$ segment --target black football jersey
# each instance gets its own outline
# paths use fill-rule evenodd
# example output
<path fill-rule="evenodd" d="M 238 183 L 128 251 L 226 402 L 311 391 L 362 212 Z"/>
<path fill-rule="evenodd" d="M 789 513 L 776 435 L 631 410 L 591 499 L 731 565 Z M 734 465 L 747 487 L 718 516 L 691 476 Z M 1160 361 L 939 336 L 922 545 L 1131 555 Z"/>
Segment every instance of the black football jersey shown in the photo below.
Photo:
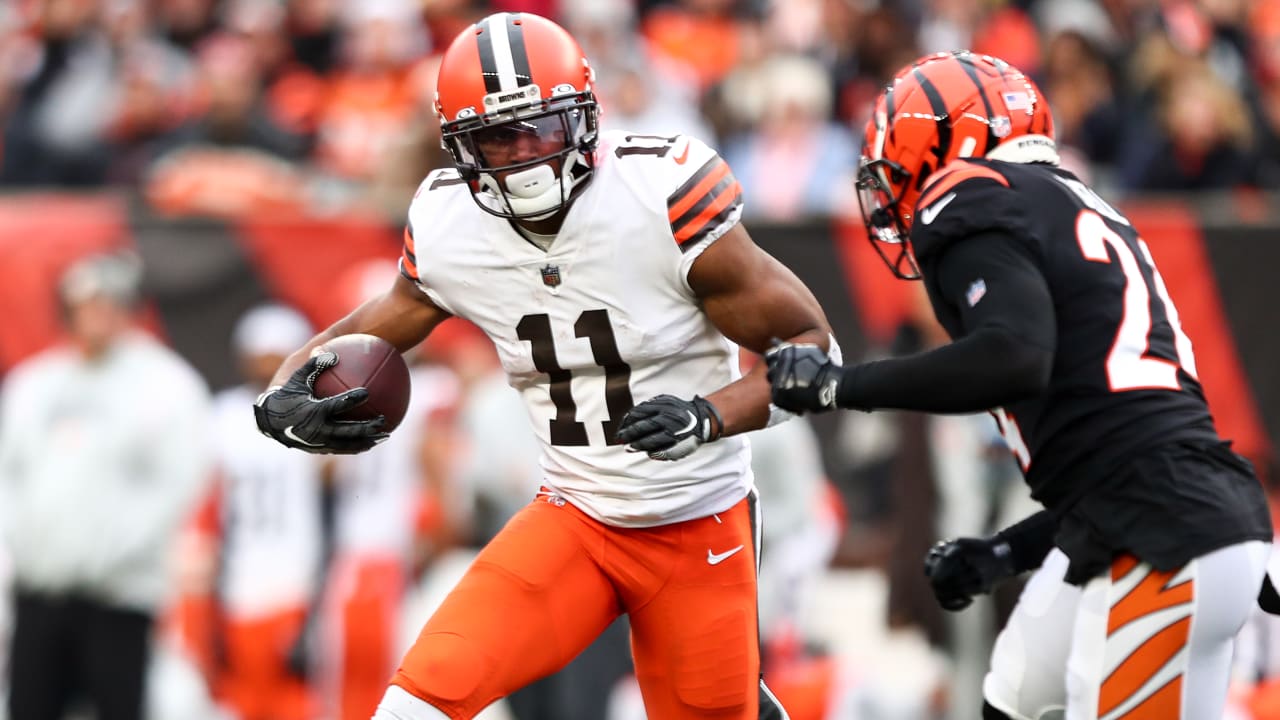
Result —
<path fill-rule="evenodd" d="M 1177 312 L 1144 241 L 1128 220 L 1067 171 L 1047 165 L 971 160 L 953 163 L 928 181 L 916 212 L 911 239 L 937 318 L 954 339 L 964 334 L 958 309 L 943 297 L 930 270 L 949 245 L 994 230 L 1022 244 L 1048 284 L 1056 318 L 1056 343 L 1050 384 L 1044 394 L 992 412 L 1023 470 L 1035 498 L 1050 508 L 1068 505 L 1117 469 L 1128 458 L 1148 447 L 1176 440 L 1218 440 L 1196 373 L 1192 344 L 1178 324 Z M 989 290 L 980 276 L 969 286 L 963 301 L 973 305 Z"/>

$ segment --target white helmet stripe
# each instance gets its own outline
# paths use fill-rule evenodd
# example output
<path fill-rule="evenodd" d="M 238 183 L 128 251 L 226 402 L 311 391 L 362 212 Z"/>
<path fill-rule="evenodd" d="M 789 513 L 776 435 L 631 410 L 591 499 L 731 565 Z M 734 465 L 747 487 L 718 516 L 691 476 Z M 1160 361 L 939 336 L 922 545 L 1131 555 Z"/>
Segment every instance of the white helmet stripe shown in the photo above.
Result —
<path fill-rule="evenodd" d="M 508 13 L 496 13 L 487 18 L 487 31 L 491 38 L 494 58 L 501 91 L 508 91 L 516 89 L 519 85 L 514 63 L 511 44 L 508 32 Z"/>

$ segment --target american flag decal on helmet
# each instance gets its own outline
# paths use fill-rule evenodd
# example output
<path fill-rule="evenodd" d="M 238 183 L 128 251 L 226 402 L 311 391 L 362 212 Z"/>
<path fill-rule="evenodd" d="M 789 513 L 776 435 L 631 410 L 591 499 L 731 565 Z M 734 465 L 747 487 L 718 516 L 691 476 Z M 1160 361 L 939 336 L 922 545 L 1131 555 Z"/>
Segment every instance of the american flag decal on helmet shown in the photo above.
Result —
<path fill-rule="evenodd" d="M 543 284 L 549 287 L 556 287 L 560 285 L 562 281 L 560 271 L 558 266 L 548 264 L 540 269 Z"/>

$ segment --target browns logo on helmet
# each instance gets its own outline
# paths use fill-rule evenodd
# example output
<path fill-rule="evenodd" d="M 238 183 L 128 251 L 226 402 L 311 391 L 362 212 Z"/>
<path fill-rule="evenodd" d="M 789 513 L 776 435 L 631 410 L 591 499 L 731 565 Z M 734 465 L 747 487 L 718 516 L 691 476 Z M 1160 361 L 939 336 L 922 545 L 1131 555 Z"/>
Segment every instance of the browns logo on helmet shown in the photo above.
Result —
<path fill-rule="evenodd" d="M 597 134 L 598 107 L 592 90 L 593 72 L 582 50 L 568 32 L 548 19 L 527 13 L 496 13 L 481 20 L 455 38 L 441 59 L 435 108 L 442 126 L 443 141 L 462 177 L 470 183 L 474 199 L 483 210 L 507 218 L 536 220 L 550 217 L 570 203 L 592 178 Z"/>
<path fill-rule="evenodd" d="M 1052 119 L 1047 103 L 1033 81 L 1014 67 L 994 57 L 961 51 L 938 53 L 922 57 L 900 71 L 875 101 L 873 114 L 866 127 L 858 178 L 859 198 L 864 221 L 874 247 L 898 278 L 915 279 L 921 277 L 909 244 L 909 237 L 918 201 L 931 175 L 955 160 L 972 157 L 982 158 L 1014 141 L 1027 148 L 1029 158 L 1056 162 Z"/>

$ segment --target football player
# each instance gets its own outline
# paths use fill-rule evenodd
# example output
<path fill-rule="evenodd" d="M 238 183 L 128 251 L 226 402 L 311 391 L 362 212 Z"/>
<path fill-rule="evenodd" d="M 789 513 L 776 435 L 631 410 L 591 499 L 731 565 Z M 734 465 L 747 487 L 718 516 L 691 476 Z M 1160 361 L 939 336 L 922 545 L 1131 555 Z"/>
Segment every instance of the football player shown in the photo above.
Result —
<path fill-rule="evenodd" d="M 765 426 L 772 416 L 763 365 L 744 376 L 738 371 L 738 346 L 763 353 L 773 336 L 832 350 L 829 327 L 814 297 L 792 273 L 753 244 L 740 222 L 741 190 L 725 161 L 698 139 L 599 132 L 592 70 L 575 39 L 553 22 L 531 14 L 499 13 L 460 33 L 441 58 L 436 108 L 455 167 L 428 174 L 411 202 L 399 277 L 394 286 L 318 335 L 283 363 L 273 385 L 254 405 L 261 429 L 284 444 L 315 452 L 359 452 L 383 439 L 379 421 L 346 421 L 335 415 L 367 397 L 364 388 L 317 401 L 308 380 L 338 358 L 311 349 L 343 333 L 372 333 L 408 350 L 451 314 L 471 320 L 492 339 L 511 384 L 521 395 L 542 445 L 543 488 L 485 548 L 406 654 L 374 717 L 380 720 L 468 718 L 509 692 L 562 667 L 623 612 L 629 615 L 635 666 L 649 716 L 662 719 L 786 717 L 759 678 L 756 584 L 759 521 L 744 432 Z"/>
<path fill-rule="evenodd" d="M 1198 381 L 1192 347 L 1146 244 L 1128 219 L 1059 165 L 1049 107 L 1032 81 L 999 59 L 960 52 L 927 56 L 902 69 L 878 98 L 866 132 L 859 177 L 860 200 L 869 236 L 896 276 L 923 280 L 937 318 L 954 342 L 913 356 L 842 367 L 818 347 L 784 342 L 767 356 L 774 403 L 791 411 L 902 409 L 941 413 L 991 410 L 1038 501 L 1048 508 L 989 540 L 966 544 L 967 566 L 985 577 L 1030 569 L 1044 562 L 997 641 L 984 687 L 985 717 L 1032 719 L 1065 706 L 1067 718 L 1218 718 L 1227 688 L 1232 642 L 1259 591 L 1272 533 L 1265 500 L 1253 470 L 1218 436 Z M 968 600 L 960 593 L 944 600 L 955 608 Z"/>

